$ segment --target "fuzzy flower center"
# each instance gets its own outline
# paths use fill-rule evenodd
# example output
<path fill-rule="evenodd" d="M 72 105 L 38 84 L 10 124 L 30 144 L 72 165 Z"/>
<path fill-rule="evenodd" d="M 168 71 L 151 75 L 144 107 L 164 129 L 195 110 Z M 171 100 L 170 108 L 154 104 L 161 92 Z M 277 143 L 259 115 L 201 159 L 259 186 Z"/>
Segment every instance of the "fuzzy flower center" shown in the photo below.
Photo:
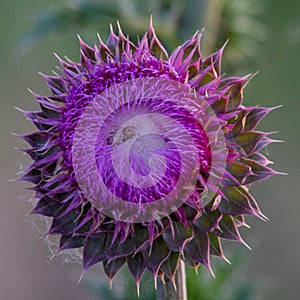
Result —
<path fill-rule="evenodd" d="M 114 195 L 126 201 L 137 203 L 146 203 L 158 200 L 167 195 L 174 189 L 177 184 L 182 171 L 191 170 L 186 166 L 189 155 L 193 155 L 193 149 L 184 143 L 196 145 L 197 157 L 201 173 L 209 172 L 210 161 L 210 150 L 206 151 L 208 143 L 208 139 L 200 124 L 195 122 L 194 118 L 185 108 L 177 107 L 174 103 L 160 99 L 151 99 L 136 99 L 119 107 L 110 114 L 103 123 L 98 133 L 95 149 L 95 154 L 98 171 L 106 186 Z M 185 174 L 187 182 L 190 174 Z M 186 161 L 182 160 L 184 155 Z"/>

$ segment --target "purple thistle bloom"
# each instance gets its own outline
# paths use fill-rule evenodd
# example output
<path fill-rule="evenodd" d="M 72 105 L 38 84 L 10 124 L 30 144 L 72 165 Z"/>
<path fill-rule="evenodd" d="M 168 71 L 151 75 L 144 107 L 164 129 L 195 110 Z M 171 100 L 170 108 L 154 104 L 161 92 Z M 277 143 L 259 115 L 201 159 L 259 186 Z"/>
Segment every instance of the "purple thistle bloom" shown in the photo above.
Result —
<path fill-rule="evenodd" d="M 61 65 L 61 75 L 44 76 L 51 92 L 49 96 L 34 95 L 41 107 L 40 111 L 24 113 L 36 126 L 39 131 L 22 136 L 32 148 L 25 150 L 33 160 L 21 179 L 32 182 L 35 196 L 38 200 L 33 212 L 53 219 L 48 234 L 60 236 L 59 251 L 83 247 L 83 271 L 102 261 L 107 276 L 112 279 L 121 267 L 126 263 L 138 286 L 145 270 L 149 270 L 155 278 L 165 276 L 173 280 L 180 258 L 196 269 L 200 263 L 210 269 L 210 254 L 225 259 L 220 240 L 226 239 L 244 243 L 237 228 L 245 226 L 244 215 L 251 215 L 266 219 L 248 190 L 252 183 L 267 178 L 276 173 L 268 166 L 269 162 L 260 150 L 273 141 L 268 134 L 254 129 L 272 108 L 242 106 L 243 90 L 251 76 L 225 78 L 221 75 L 220 66 L 223 48 L 207 57 L 203 57 L 200 51 L 201 34 L 197 34 L 169 55 L 155 35 L 152 25 L 136 46 L 119 29 L 117 36 L 112 29 L 106 44 L 99 38 L 99 44 L 92 48 L 80 40 L 81 59 L 80 63 L 58 59 Z"/>

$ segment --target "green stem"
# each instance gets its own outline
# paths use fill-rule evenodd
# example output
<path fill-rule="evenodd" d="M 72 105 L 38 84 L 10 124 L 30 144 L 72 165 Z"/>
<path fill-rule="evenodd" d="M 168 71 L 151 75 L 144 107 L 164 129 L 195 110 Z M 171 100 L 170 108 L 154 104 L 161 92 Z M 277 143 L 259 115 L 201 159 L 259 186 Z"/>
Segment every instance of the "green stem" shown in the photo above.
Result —
<path fill-rule="evenodd" d="M 217 41 L 217 37 L 220 25 L 221 19 L 221 14 L 222 10 L 223 0 L 209 0 L 206 12 L 205 26 L 204 43 L 202 44 L 204 49 L 203 50 L 204 53 L 211 53 L 215 51 L 217 49 L 215 49 Z"/>
<path fill-rule="evenodd" d="M 173 283 L 169 278 L 165 278 L 165 283 L 162 282 L 160 278 L 158 278 L 157 293 L 156 292 L 157 298 L 157 300 L 187 300 L 186 279 L 185 267 L 184 263 L 181 259 L 175 276 L 176 291 L 174 287 Z"/>

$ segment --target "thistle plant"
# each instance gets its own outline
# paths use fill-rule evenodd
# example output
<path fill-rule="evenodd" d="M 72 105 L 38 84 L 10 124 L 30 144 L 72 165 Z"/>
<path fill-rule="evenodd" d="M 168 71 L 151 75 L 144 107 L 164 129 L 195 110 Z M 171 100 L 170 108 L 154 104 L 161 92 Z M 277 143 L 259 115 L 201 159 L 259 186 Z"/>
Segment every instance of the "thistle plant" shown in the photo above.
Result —
<path fill-rule="evenodd" d="M 169 54 L 157 37 L 151 23 L 145 35 L 135 44 L 125 37 L 119 25 L 116 34 L 112 28 L 105 44 L 99 35 L 99 41 L 93 48 L 80 40 L 80 63 L 59 58 L 59 74 L 43 75 L 51 94 L 45 97 L 33 93 L 41 109 L 33 112 L 24 112 L 37 128 L 36 132 L 24 135 L 23 139 L 31 145 L 25 152 L 29 154 L 33 161 L 23 173 L 21 179 L 31 182 L 37 201 L 32 213 L 51 218 L 52 223 L 47 234 L 60 237 L 58 252 L 68 249 L 82 248 L 83 273 L 92 266 L 101 262 L 110 282 L 122 266 L 126 264 L 139 289 L 140 280 L 147 269 L 153 275 L 155 286 L 158 278 L 163 291 L 163 283 L 170 284 L 182 292 L 182 282 L 176 276 L 184 271 L 183 263 L 196 269 L 201 264 L 211 271 L 210 256 L 218 256 L 226 261 L 221 244 L 224 239 L 246 244 L 239 233 L 239 228 L 246 225 L 244 217 L 248 215 L 266 219 L 249 190 L 252 183 L 265 179 L 277 173 L 268 166 L 270 162 L 260 151 L 273 141 L 268 133 L 257 130 L 256 126 L 273 109 L 258 106 L 250 107 L 243 106 L 243 91 L 252 76 L 238 77 L 224 77 L 221 72 L 221 61 L 224 47 L 206 57 L 202 55 L 200 45 L 202 32 L 197 34 Z"/>

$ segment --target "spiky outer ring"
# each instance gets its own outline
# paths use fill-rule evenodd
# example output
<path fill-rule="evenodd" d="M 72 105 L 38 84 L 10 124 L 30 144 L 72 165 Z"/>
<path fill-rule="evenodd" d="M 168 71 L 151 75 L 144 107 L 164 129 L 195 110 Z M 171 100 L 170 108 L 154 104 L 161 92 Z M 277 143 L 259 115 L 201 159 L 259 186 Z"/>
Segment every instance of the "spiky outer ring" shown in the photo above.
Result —
<path fill-rule="evenodd" d="M 260 107 L 246 107 L 242 106 L 243 90 L 251 76 L 222 78 L 220 68 L 223 48 L 205 58 L 200 53 L 200 33 L 196 35 L 179 47 L 169 56 L 157 38 L 152 25 L 136 46 L 126 38 L 119 27 L 118 34 L 111 32 L 106 44 L 99 38 L 99 44 L 92 48 L 80 40 L 81 59 L 80 64 L 58 58 L 61 65 L 61 75 L 44 76 L 51 93 L 50 97 L 34 94 L 42 110 L 33 112 L 23 112 L 35 125 L 39 131 L 22 136 L 32 148 L 23 150 L 34 160 L 20 178 L 34 184 L 33 189 L 38 202 L 32 212 L 52 218 L 52 224 L 48 234 L 60 236 L 59 251 L 83 247 L 83 267 L 84 271 L 98 262 L 103 262 L 105 272 L 111 280 L 123 264 L 127 264 L 132 275 L 138 285 L 146 269 L 152 273 L 154 278 L 166 276 L 173 280 L 180 259 L 184 259 L 188 265 L 196 268 L 200 263 L 210 269 L 210 254 L 225 259 L 221 244 L 222 238 L 244 243 L 237 228 L 244 225 L 244 215 L 252 215 L 265 218 L 248 190 L 251 184 L 276 173 L 267 166 L 270 162 L 259 151 L 272 141 L 265 132 L 255 130 L 256 126 L 271 109 Z M 203 208 L 191 203 L 185 204 L 171 215 L 160 220 L 143 224 L 132 224 L 113 220 L 102 214 L 85 199 L 81 197 L 73 174 L 69 148 L 72 142 L 72 131 L 83 107 L 98 93 L 111 85 L 128 79 L 128 69 L 131 77 L 158 76 L 185 83 L 202 95 L 222 122 L 228 153 L 225 174 L 220 187 L 211 202 Z"/>

